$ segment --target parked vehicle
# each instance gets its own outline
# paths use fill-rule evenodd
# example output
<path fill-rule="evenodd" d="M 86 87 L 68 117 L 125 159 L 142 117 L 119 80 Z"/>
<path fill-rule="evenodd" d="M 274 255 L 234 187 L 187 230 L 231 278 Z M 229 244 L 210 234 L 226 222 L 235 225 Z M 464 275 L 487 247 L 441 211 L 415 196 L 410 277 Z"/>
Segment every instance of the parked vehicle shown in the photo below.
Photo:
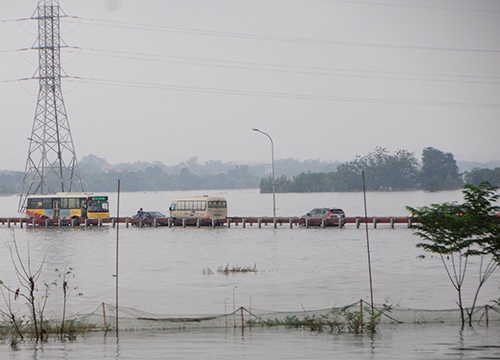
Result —
<path fill-rule="evenodd" d="M 147 226 L 154 226 L 156 218 L 156 226 L 164 226 L 168 225 L 168 220 L 166 215 L 158 211 L 144 211 L 142 210 L 131 217 L 132 221 L 132 226 L 140 226 L 138 227 Z"/>
<path fill-rule="evenodd" d="M 145 219 L 143 220 L 151 219 L 166 218 L 168 217 L 164 214 L 158 211 L 143 211 L 142 213 L 142 217 L 137 214 L 134 215 L 130 218 L 135 219 Z"/>
<path fill-rule="evenodd" d="M 310 211 L 306 214 L 300 218 L 308 221 L 313 220 L 311 223 L 321 225 L 323 220 L 338 220 L 336 221 L 327 221 L 331 224 L 328 225 L 337 225 L 344 226 L 345 212 L 341 208 L 334 207 L 330 208 L 315 208 Z"/>
<path fill-rule="evenodd" d="M 197 219 L 199 218 L 209 220 L 225 220 L 227 217 L 227 202 L 225 198 L 220 197 L 198 196 L 188 197 L 174 199 L 169 207 L 170 217 L 176 219 Z"/>
<path fill-rule="evenodd" d="M 91 193 L 74 193 L 68 192 L 66 193 L 59 193 L 47 195 L 31 195 L 27 197 L 26 208 L 26 217 L 30 219 L 37 219 L 41 220 L 46 219 L 72 219 L 76 220 L 93 219 L 102 219 L 109 218 L 109 204 L 107 195 L 95 195 Z"/>

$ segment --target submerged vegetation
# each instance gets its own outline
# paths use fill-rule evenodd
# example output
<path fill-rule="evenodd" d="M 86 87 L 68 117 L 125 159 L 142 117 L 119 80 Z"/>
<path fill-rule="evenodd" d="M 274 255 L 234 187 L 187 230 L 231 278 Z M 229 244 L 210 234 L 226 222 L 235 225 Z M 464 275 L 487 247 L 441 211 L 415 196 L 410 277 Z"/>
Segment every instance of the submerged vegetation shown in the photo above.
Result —
<path fill-rule="evenodd" d="M 19 284 L 9 285 L 0 279 L 0 290 L 5 305 L 0 307 L 0 340 L 4 342 L 10 341 L 11 346 L 16 347 L 19 341 L 33 340 L 38 341 L 46 341 L 51 334 L 62 340 L 67 339 L 71 340 L 75 339 L 77 334 L 88 332 L 92 327 L 74 319 L 66 319 L 66 306 L 68 298 L 72 291 L 78 289 L 71 286 L 69 282 L 74 276 L 72 267 L 62 272 L 55 268 L 56 277 L 62 281 L 58 283 L 57 279 L 51 282 L 42 281 L 42 276 L 44 261 L 34 268 L 28 251 L 28 256 L 23 256 L 13 234 L 12 244 L 9 248 L 12 264 Z M 63 296 L 62 318 L 58 320 L 49 320 L 45 318 L 45 309 L 52 290 L 58 289 L 60 283 Z M 82 296 L 81 292 L 77 296 Z"/>
<path fill-rule="evenodd" d="M 224 275 L 234 274 L 241 273 L 257 273 L 258 271 L 256 265 L 244 267 L 238 266 L 232 266 L 230 267 L 228 263 L 226 266 L 220 266 L 217 268 L 217 272 Z M 209 275 L 215 273 L 208 267 L 207 267 L 203 269 L 203 274 Z"/>
<path fill-rule="evenodd" d="M 20 342 L 31 341 L 47 341 L 50 337 L 54 337 L 55 339 L 72 341 L 76 340 L 78 335 L 83 335 L 90 331 L 94 330 L 95 326 L 73 319 L 67 320 L 65 326 L 63 334 L 58 320 L 53 320 L 45 321 L 40 325 L 43 330 L 43 336 L 40 335 L 35 328 L 33 322 L 24 317 L 20 317 L 15 323 L 8 319 L 3 319 L 0 323 L 0 342 L 10 344 L 10 346 L 15 348 Z"/>
<path fill-rule="evenodd" d="M 296 316 L 286 316 L 283 320 L 275 319 L 264 319 L 257 317 L 246 322 L 247 326 L 282 326 L 302 328 L 317 332 L 327 331 L 338 334 L 341 333 L 349 333 L 358 334 L 366 332 L 376 332 L 381 320 L 381 316 L 386 315 L 391 311 L 392 307 L 384 305 L 382 310 L 373 308 L 363 309 L 364 301 L 360 301 L 358 311 L 354 305 L 350 305 L 340 308 L 333 308 L 326 314 L 318 316 L 310 315 L 306 312 L 304 317 L 300 319 Z"/>
<path fill-rule="evenodd" d="M 223 266 L 219 266 L 216 272 L 226 275 L 238 273 L 257 273 L 258 271 L 255 263 L 253 267 L 250 266 L 246 267 L 234 266 L 230 267 L 228 263 L 225 267 Z"/>

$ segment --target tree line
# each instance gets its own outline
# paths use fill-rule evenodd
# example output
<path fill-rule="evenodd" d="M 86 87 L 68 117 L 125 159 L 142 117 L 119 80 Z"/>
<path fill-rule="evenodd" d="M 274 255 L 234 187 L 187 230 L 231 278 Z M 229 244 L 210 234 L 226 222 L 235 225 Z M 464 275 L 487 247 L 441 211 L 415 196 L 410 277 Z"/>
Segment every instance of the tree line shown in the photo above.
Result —
<path fill-rule="evenodd" d="M 157 191 L 180 190 L 241 189 L 258 188 L 260 179 L 265 176 L 269 167 L 263 164 L 241 165 L 230 162 L 214 161 L 199 162 L 197 157 L 193 157 L 176 165 L 169 166 L 157 161 L 153 162 L 143 161 L 132 163 L 109 164 L 104 158 L 91 154 L 82 158 L 79 162 L 79 170 L 85 191 L 94 192 L 107 192 L 116 191 L 117 179 L 121 179 L 121 190 L 126 191 Z M 276 169 L 281 174 L 292 176 L 306 170 L 310 170 L 322 172 L 336 167 L 339 162 L 334 162 L 315 160 L 307 160 L 301 161 L 289 158 L 276 161 Z M 24 173 L 19 171 L 0 170 L 0 194 L 20 194 L 23 181 Z"/>
<path fill-rule="evenodd" d="M 89 191 L 109 192 L 116 190 L 117 180 L 120 179 L 122 191 L 153 191 L 186 190 L 203 189 L 207 190 L 214 189 L 231 189 L 254 188 L 258 185 L 258 177 L 249 173 L 247 166 L 241 165 L 230 169 L 224 173 L 200 175 L 195 174 L 187 168 L 182 168 L 178 174 L 170 174 L 164 171 L 158 166 L 149 167 L 144 170 L 131 170 L 99 172 L 88 174 L 83 173 L 85 189 Z"/>
<path fill-rule="evenodd" d="M 376 148 L 373 152 L 344 163 L 332 161 L 281 159 L 277 160 L 275 166 L 277 176 L 275 180 L 277 192 L 311 192 L 358 191 L 362 190 L 362 171 L 364 171 L 366 187 L 370 191 L 423 189 L 433 191 L 460 188 L 465 183 L 478 184 L 485 180 L 494 185 L 500 185 L 500 168 L 489 169 L 477 167 L 460 174 L 454 155 L 432 148 L 423 149 L 421 162 L 413 154 L 403 149 L 390 154 L 385 148 Z M 272 193 L 272 180 L 269 174 L 270 167 L 262 164 L 242 165 L 229 162 L 211 161 L 200 163 L 196 157 L 172 166 L 168 166 L 160 162 L 140 162 L 111 165 L 104 159 L 91 154 L 82 158 L 78 164 L 85 191 L 94 192 L 111 192 L 116 190 L 117 180 L 121 180 L 122 191 L 208 190 L 213 189 L 234 189 L 259 188 L 262 193 Z M 2 170 L 0 174 L 0 194 L 20 194 L 24 176 L 23 172 Z"/>
<path fill-rule="evenodd" d="M 405 150 L 399 150 L 393 153 L 382 147 L 377 147 L 374 151 L 364 156 L 359 156 L 352 161 L 341 164 L 332 172 L 304 172 L 291 178 L 281 175 L 275 179 L 275 191 L 283 193 L 288 192 L 338 192 L 359 191 L 363 190 L 363 172 L 366 190 L 373 191 L 408 190 L 422 189 L 428 191 L 436 191 L 458 189 L 462 187 L 464 183 L 477 184 L 486 181 L 496 186 L 500 185 L 500 168 L 490 169 L 475 168 L 468 172 L 461 174 L 453 155 L 431 147 L 424 148 L 420 163 L 414 154 Z M 272 177 L 261 178 L 260 185 L 260 193 L 272 193 Z"/>

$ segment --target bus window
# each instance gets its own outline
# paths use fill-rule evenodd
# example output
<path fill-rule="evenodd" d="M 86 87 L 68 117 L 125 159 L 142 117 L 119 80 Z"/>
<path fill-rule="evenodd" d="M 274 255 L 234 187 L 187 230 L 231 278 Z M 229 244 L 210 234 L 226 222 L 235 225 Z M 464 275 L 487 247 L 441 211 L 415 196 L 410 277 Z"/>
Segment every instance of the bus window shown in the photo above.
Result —
<path fill-rule="evenodd" d="M 87 204 L 87 207 L 88 211 L 95 211 L 96 206 L 94 202 L 90 200 L 89 200 Z"/>
<path fill-rule="evenodd" d="M 48 209 L 52 208 L 52 199 L 48 198 L 28 198 L 27 204 L 27 208 L 38 209 Z"/>
<path fill-rule="evenodd" d="M 177 208 L 173 202 L 172 206 L 175 207 L 171 210 L 186 210 L 193 211 L 191 210 L 200 211 L 204 211 L 206 208 L 206 202 L 204 201 L 191 200 L 188 200 L 184 201 L 178 201 L 177 204 Z"/>
<path fill-rule="evenodd" d="M 209 201 L 208 206 L 210 208 L 226 208 L 227 206 L 226 202 L 225 201 L 217 200 L 215 201 Z"/>
<path fill-rule="evenodd" d="M 88 211 L 93 212 L 98 212 L 107 211 L 108 209 L 108 204 L 107 202 L 89 201 L 88 207 Z"/>
<path fill-rule="evenodd" d="M 206 208 L 206 202 L 204 201 L 194 201 L 194 205 L 193 209 L 195 210 L 204 211 Z"/>

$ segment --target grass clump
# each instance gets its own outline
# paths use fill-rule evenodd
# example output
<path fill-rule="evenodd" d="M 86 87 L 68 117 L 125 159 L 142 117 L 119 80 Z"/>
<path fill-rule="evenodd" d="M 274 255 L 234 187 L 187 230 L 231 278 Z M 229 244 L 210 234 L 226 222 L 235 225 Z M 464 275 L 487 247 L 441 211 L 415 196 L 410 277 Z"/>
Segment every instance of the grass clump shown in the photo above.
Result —
<path fill-rule="evenodd" d="M 380 323 L 381 317 L 385 312 L 391 312 L 391 306 L 384 305 L 383 310 L 373 309 L 362 310 L 362 306 L 359 310 L 354 310 L 354 305 L 351 305 L 340 308 L 333 308 L 326 314 L 321 315 L 317 317 L 314 315 L 310 315 L 306 312 L 304 317 L 300 319 L 296 316 L 287 316 L 282 320 L 276 319 L 260 319 L 262 318 L 251 319 L 246 322 L 247 326 L 286 326 L 307 329 L 311 331 L 318 332 L 327 331 L 333 333 L 350 333 L 357 334 L 365 332 L 375 333 Z"/>
<path fill-rule="evenodd" d="M 240 273 L 257 273 L 258 271 L 255 263 L 253 267 L 250 266 L 246 267 L 234 266 L 230 267 L 228 263 L 225 267 L 223 266 L 219 266 L 216 272 L 226 275 Z"/>

